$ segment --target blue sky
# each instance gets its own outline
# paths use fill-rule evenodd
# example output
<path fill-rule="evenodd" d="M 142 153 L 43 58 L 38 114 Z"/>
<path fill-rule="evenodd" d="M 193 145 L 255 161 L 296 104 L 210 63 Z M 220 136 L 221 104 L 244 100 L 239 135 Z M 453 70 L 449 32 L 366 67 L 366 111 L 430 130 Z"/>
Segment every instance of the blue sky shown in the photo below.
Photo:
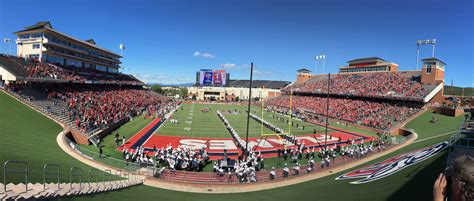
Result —
<path fill-rule="evenodd" d="M 126 73 L 133 74 L 148 82 L 174 83 L 193 82 L 195 78 L 195 72 L 202 68 L 220 68 L 224 64 L 233 79 L 248 79 L 249 63 L 254 62 L 256 69 L 255 78 L 294 81 L 297 70 L 303 66 L 314 71 L 316 67 L 314 56 L 322 53 L 326 54 L 325 72 L 334 73 L 349 60 L 356 58 L 376 56 L 398 64 L 401 70 L 414 70 L 416 62 L 416 40 L 434 38 L 438 40 L 435 56 L 446 62 L 446 83 L 450 83 L 454 78 L 454 84 L 460 86 L 474 86 L 473 37 L 473 4 L 471 0 L 416 0 L 308 1 L 268 1 L 262 0 L 242 1 L 182 1 L 98 1 L 91 0 L 59 1 L 1 0 L 0 5 L 0 38 L 16 38 L 12 33 L 38 21 L 50 20 L 55 29 L 81 39 L 92 38 L 101 46 L 119 53 L 118 45 L 123 42 L 126 47 L 124 54 L 123 65 Z M 421 58 L 431 56 L 431 47 L 421 47 Z M 8 46 L 2 43 L 0 47 L 0 52 L 8 52 Z"/>

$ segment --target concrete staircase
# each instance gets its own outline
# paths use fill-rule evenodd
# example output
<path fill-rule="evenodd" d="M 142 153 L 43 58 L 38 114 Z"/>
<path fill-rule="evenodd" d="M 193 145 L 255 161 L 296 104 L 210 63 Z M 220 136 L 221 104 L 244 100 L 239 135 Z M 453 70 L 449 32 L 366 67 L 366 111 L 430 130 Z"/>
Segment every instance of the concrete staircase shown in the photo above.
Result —
<path fill-rule="evenodd" d="M 92 183 L 61 183 L 59 189 L 57 183 L 49 183 L 44 185 L 39 183 L 31 184 L 33 183 L 28 183 L 28 190 L 26 190 L 26 185 L 22 183 L 18 184 L 14 184 L 10 183 L 6 185 L 7 189 L 5 193 L 4 188 L 4 184 L 0 184 L 1 191 L 0 192 L 0 200 L 35 200 L 52 199 L 85 195 L 89 195 L 94 194 L 122 189 L 137 185 L 143 184 L 143 180 L 139 179 L 123 180 L 111 181 Z"/>

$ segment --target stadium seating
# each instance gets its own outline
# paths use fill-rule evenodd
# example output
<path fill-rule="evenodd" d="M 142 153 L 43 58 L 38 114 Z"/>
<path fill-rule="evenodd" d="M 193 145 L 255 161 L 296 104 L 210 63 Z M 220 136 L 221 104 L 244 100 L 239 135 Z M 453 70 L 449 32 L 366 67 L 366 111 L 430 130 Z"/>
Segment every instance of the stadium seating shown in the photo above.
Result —
<path fill-rule="evenodd" d="M 58 81 L 73 81 L 82 83 L 87 82 L 105 84 L 137 85 L 144 85 L 144 83 L 140 81 L 133 76 L 119 73 L 115 73 L 105 72 L 89 68 L 80 68 L 68 66 L 63 66 L 59 64 L 43 63 L 18 57 L 10 56 L 0 54 L 0 65 L 8 68 L 7 70 L 15 74 L 16 76 L 29 79 L 35 79 L 35 81 L 49 81 L 53 80 Z"/>
<path fill-rule="evenodd" d="M 420 100 L 429 93 L 433 86 L 425 86 L 418 82 L 416 72 L 373 72 L 374 73 L 342 74 L 336 74 L 331 76 L 330 89 L 330 94 L 341 95 L 367 97 L 392 98 L 400 98 L 414 100 Z M 299 92 L 315 94 L 327 94 L 328 82 L 328 76 L 316 76 L 303 83 L 293 85 L 285 88 L 283 91 L 290 91 L 292 87 L 294 92 L 298 93 Z"/>
<path fill-rule="evenodd" d="M 397 124 L 404 121 L 409 117 L 418 112 L 424 106 L 420 103 L 410 102 L 399 102 L 381 101 L 341 98 L 329 98 L 329 117 L 352 123 L 366 126 L 383 130 L 388 130 Z M 326 98 L 313 96 L 293 96 L 292 101 L 293 109 L 293 113 L 300 115 L 305 113 L 325 116 L 327 107 L 326 102 Z M 271 99 L 266 102 L 267 108 L 276 111 L 287 113 L 290 105 L 290 100 L 289 96 L 283 96 Z M 307 118 L 314 115 L 306 115 Z"/>
<path fill-rule="evenodd" d="M 173 103 L 169 98 L 159 95 L 152 91 L 148 90 L 140 89 L 141 87 L 112 85 L 87 84 L 51 83 L 37 82 L 27 84 L 7 84 L 6 89 L 17 94 L 21 98 L 41 107 L 43 111 L 50 115 L 54 118 L 78 130 L 86 136 L 89 137 L 96 131 L 104 129 L 120 121 L 125 118 L 130 118 L 140 114 L 153 115 L 161 116 L 170 108 Z"/>

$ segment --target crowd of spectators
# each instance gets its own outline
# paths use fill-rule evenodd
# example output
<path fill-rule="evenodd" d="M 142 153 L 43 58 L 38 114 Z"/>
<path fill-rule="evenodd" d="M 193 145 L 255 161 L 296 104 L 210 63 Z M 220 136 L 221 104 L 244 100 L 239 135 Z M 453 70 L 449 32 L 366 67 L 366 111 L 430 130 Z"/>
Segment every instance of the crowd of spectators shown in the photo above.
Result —
<path fill-rule="evenodd" d="M 57 79 L 71 81 L 85 81 L 85 78 L 81 76 L 74 72 L 68 71 L 66 71 L 52 64 L 44 63 L 38 63 L 35 65 L 33 65 L 26 67 L 27 73 L 29 78 L 53 79 Z"/>
<path fill-rule="evenodd" d="M 26 72 L 26 78 L 33 78 L 49 80 L 56 80 L 69 81 L 84 82 L 88 81 L 93 82 L 104 84 L 112 84 L 135 85 L 142 85 L 145 84 L 134 77 L 130 75 L 119 73 L 106 72 L 97 70 L 92 68 L 68 66 L 61 65 L 56 63 L 54 64 L 50 63 L 42 62 L 35 58 L 31 59 L 27 59 L 19 57 L 0 55 L 2 60 L 10 62 L 11 65 L 21 69 L 20 70 Z"/>
<path fill-rule="evenodd" d="M 174 103 L 169 98 L 159 95 L 152 91 L 135 88 L 127 88 L 114 85 L 54 85 L 56 86 L 43 89 L 48 92 L 48 98 L 53 101 L 58 100 L 64 101 L 67 105 L 66 112 L 70 120 L 75 122 L 75 126 L 83 132 L 87 132 L 97 128 L 104 128 L 125 118 L 131 118 L 137 115 L 141 114 L 161 116 L 165 114 L 174 107 Z"/>
<path fill-rule="evenodd" d="M 112 73 L 104 72 L 87 68 L 82 68 L 58 66 L 53 64 L 47 63 L 41 63 L 37 62 L 35 65 L 27 66 L 26 69 L 29 78 L 55 79 L 56 80 L 73 81 L 84 82 L 89 81 L 104 84 L 114 84 L 137 85 L 143 85 L 143 83 L 132 76 L 124 74 L 118 73 Z"/>
<path fill-rule="evenodd" d="M 376 72 L 372 73 L 346 74 L 336 74 L 331 76 L 330 81 L 330 94 L 345 95 L 350 95 L 368 97 L 395 97 L 402 98 L 421 99 L 428 94 L 429 91 L 419 82 L 416 79 L 413 75 L 406 72 Z M 284 89 L 284 91 L 289 91 L 292 86 L 294 92 L 300 92 L 320 94 L 326 94 L 328 87 L 328 81 L 327 77 L 315 77 L 301 84 L 290 86 Z"/>
<path fill-rule="evenodd" d="M 329 98 L 329 107 L 328 116 L 332 118 L 347 122 L 366 126 L 388 131 L 390 128 L 398 123 L 402 122 L 419 111 L 422 107 L 422 103 L 404 102 L 386 102 L 366 100 L 341 98 Z M 324 116 L 326 115 L 327 102 L 326 98 L 311 96 L 293 96 L 292 104 L 293 106 L 293 112 L 297 115 L 302 115 L 309 113 Z M 288 113 L 289 111 L 290 100 L 288 96 L 281 96 L 267 101 L 267 109 L 284 113 Z"/>

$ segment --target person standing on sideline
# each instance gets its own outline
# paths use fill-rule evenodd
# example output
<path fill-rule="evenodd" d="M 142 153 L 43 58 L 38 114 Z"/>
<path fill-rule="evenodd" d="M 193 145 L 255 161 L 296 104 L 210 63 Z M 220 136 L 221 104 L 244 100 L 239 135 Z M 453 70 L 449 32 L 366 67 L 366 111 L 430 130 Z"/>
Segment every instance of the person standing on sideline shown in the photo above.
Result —
<path fill-rule="evenodd" d="M 103 151 L 102 146 L 99 145 L 99 158 L 102 158 Z"/>

